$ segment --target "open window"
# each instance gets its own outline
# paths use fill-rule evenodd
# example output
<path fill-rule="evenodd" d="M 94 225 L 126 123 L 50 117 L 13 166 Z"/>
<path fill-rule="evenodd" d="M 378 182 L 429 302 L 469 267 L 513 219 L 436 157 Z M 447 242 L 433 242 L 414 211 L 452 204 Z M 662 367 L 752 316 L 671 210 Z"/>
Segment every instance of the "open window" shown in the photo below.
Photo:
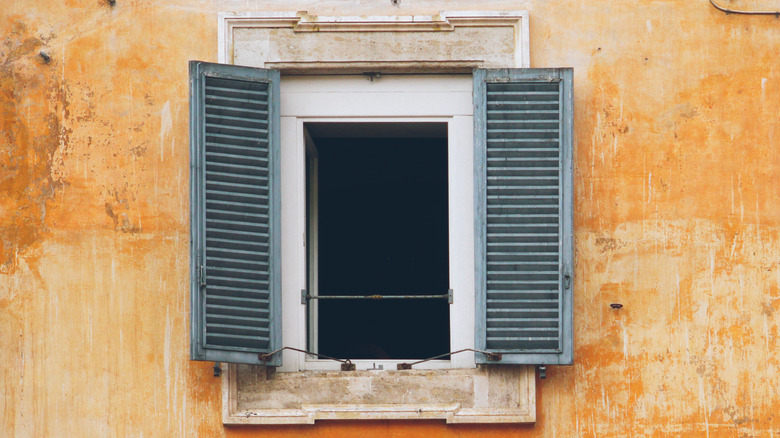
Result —
<path fill-rule="evenodd" d="M 307 274 L 308 350 L 332 357 L 356 359 L 421 359 L 441 355 L 450 351 L 449 334 L 449 268 L 447 123 L 304 123 L 306 135 L 307 201 Z"/>
<path fill-rule="evenodd" d="M 475 70 L 473 76 L 457 78 L 453 83 L 469 84 L 465 111 L 449 114 L 447 94 L 423 93 L 413 102 L 399 87 L 376 95 L 377 100 L 359 119 L 339 119 L 327 114 L 280 117 L 279 73 L 268 70 L 195 62 L 191 63 L 192 240 L 192 359 L 282 366 L 282 370 L 309 369 L 304 366 L 290 366 L 282 347 L 295 347 L 349 359 L 417 359 L 470 346 L 472 360 L 449 363 L 454 368 L 476 363 L 569 364 L 572 360 L 571 326 L 572 218 L 571 149 L 571 69 Z M 306 85 L 290 95 L 290 107 L 306 102 L 313 106 L 351 97 L 310 93 Z M 282 209 L 291 203 L 304 206 L 297 213 L 282 221 Z M 384 299 L 356 298 L 371 295 L 397 297 Z M 442 297 L 400 299 L 401 295 Z M 282 192 L 294 193 L 283 205 Z M 409 112 L 409 119 L 387 111 Z M 388 81 L 402 88 L 408 81 Z M 302 314 L 300 326 L 289 322 Z M 439 104 L 424 117 L 416 115 Z"/>

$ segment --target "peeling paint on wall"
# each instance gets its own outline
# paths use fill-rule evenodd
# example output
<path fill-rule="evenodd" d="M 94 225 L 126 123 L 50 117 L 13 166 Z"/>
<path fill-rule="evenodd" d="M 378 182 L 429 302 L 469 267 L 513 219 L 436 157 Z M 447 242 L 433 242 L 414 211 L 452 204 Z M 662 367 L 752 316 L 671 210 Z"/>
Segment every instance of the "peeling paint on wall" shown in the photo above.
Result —
<path fill-rule="evenodd" d="M 64 181 L 52 174 L 57 150 L 67 147 L 69 130 L 64 121 L 68 114 L 67 87 L 42 59 L 37 59 L 34 55 L 46 42 L 35 36 L 21 20 L 9 19 L 7 23 L 11 30 L 4 38 L 0 51 L 0 93 L 3 97 L 2 101 L 0 123 L 0 165 L 3 169 L 0 180 L 0 269 L 4 272 L 13 272 L 18 262 L 18 257 L 30 247 L 38 243 L 46 231 L 46 206 L 55 196 L 57 190 L 62 187 Z"/>

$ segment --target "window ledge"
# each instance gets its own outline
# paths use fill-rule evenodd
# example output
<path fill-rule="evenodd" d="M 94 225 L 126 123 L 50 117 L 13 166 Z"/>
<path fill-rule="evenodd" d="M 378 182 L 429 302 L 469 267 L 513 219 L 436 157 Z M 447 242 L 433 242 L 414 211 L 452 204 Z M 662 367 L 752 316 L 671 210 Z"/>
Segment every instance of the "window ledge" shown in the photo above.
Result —
<path fill-rule="evenodd" d="M 387 371 L 313 371 L 278 373 L 261 366 L 223 364 L 223 424 L 312 424 L 317 420 L 355 420 L 359 419 L 390 420 L 442 419 L 449 423 L 535 423 L 535 372 L 532 366 L 481 366 L 475 369 Z"/>

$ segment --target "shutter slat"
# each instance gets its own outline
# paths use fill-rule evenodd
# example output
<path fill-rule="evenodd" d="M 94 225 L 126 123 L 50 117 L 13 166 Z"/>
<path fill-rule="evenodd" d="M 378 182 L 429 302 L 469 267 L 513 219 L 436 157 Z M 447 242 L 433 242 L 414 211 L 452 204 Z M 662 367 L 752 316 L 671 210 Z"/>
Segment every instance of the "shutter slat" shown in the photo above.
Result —
<path fill-rule="evenodd" d="M 250 290 L 242 288 L 236 288 L 228 286 L 210 285 L 209 287 L 211 296 L 224 296 L 247 297 L 254 297 L 264 299 L 268 298 L 268 292 L 262 289 L 256 290 Z"/>
<path fill-rule="evenodd" d="M 233 151 L 240 155 L 244 154 L 249 157 L 255 157 L 257 156 L 266 157 L 268 152 L 267 147 L 267 141 L 258 138 L 257 143 L 250 146 L 211 142 L 206 142 L 205 144 L 207 152 L 212 151 L 218 152 L 219 151 Z"/>
<path fill-rule="evenodd" d="M 247 242 L 243 240 L 235 239 L 209 238 L 209 248 L 207 249 L 207 253 L 212 249 L 235 250 L 257 252 L 267 252 L 269 248 L 268 242 Z"/>
<path fill-rule="evenodd" d="M 493 298 L 489 298 L 487 302 L 495 304 L 503 308 L 521 307 L 522 308 L 540 308 L 555 307 L 559 305 L 559 301 L 554 299 L 511 299 Z"/>
<path fill-rule="evenodd" d="M 540 137 L 533 133 L 517 133 L 508 138 L 509 137 L 488 137 L 487 143 L 495 148 L 499 148 L 503 144 L 508 144 L 504 146 L 508 148 L 525 144 L 535 145 L 544 144 L 549 144 L 551 147 L 545 150 L 557 149 L 558 143 L 556 139 L 551 137 L 552 138 Z"/>
<path fill-rule="evenodd" d="M 489 324 L 493 324 L 497 327 L 558 327 L 558 318 L 533 318 L 511 317 L 492 317 Z"/>
<path fill-rule="evenodd" d="M 487 122 L 487 127 L 490 128 L 496 127 L 500 129 L 510 129 L 534 126 L 542 127 L 543 126 L 548 127 L 551 129 L 558 129 L 559 125 L 558 114 L 555 112 L 547 114 L 537 114 L 535 118 L 529 118 L 518 120 L 504 120 L 500 119 L 496 120 L 491 120 Z"/>
<path fill-rule="evenodd" d="M 207 302 L 206 307 L 212 311 L 214 315 L 219 315 L 219 317 L 224 317 L 228 316 L 233 317 L 240 318 L 244 321 L 257 320 L 267 320 L 268 310 L 258 306 L 236 306 L 212 304 L 209 298 Z M 209 315 L 207 315 L 207 320 L 209 319 Z"/>
<path fill-rule="evenodd" d="M 211 266 L 207 276 L 209 278 L 232 278 L 244 280 L 258 280 L 264 283 L 267 279 L 268 275 L 265 270 L 257 269 L 244 269 L 237 266 Z"/>
<path fill-rule="evenodd" d="M 219 152 L 215 151 L 211 152 L 207 150 L 207 152 L 211 160 L 215 162 L 222 162 L 231 164 L 236 162 L 249 163 L 254 163 L 252 165 L 267 166 L 268 159 L 264 156 L 255 156 L 239 153 L 233 153 Z"/>
<path fill-rule="evenodd" d="M 207 212 L 211 211 L 216 212 L 220 211 L 229 212 L 237 214 L 251 214 L 258 218 L 267 220 L 268 215 L 263 212 L 268 211 L 267 205 L 262 205 L 243 202 L 234 199 L 230 201 L 226 200 L 213 199 L 207 201 Z M 247 209 L 245 211 L 239 210 L 243 208 Z"/>
<path fill-rule="evenodd" d="M 270 265 L 266 262 L 259 262 L 252 260 L 243 260 L 232 258 L 219 258 L 206 256 L 206 263 L 211 266 L 217 268 L 225 268 L 236 267 L 240 269 L 245 269 L 267 271 Z"/>
<path fill-rule="evenodd" d="M 207 126 L 212 125 L 229 125 L 255 127 L 263 129 L 267 129 L 268 125 L 268 120 L 264 117 L 258 117 L 252 113 L 245 113 L 242 111 L 236 111 L 232 113 L 233 115 L 222 114 L 210 111 L 208 107 L 206 110 L 206 118 Z M 250 115 L 251 114 L 251 117 L 246 117 Z"/>
<path fill-rule="evenodd" d="M 206 174 L 207 178 L 211 177 L 218 181 L 230 182 L 235 181 L 241 183 L 254 182 L 260 184 L 266 185 L 268 181 L 268 177 L 245 174 L 236 174 L 227 172 L 211 171 L 206 170 Z M 208 166 L 216 169 L 221 167 L 215 166 Z"/>
<path fill-rule="evenodd" d="M 206 279 L 207 283 L 212 283 L 215 285 L 240 288 L 245 288 L 249 290 L 262 290 L 268 286 L 268 280 L 252 279 L 246 279 L 241 277 L 239 274 L 232 274 L 228 276 L 211 275 L 207 274 Z M 258 275 L 259 278 L 264 276 Z"/>
<path fill-rule="evenodd" d="M 239 133 L 232 130 L 224 128 L 226 129 L 215 130 L 206 132 L 207 138 L 216 143 L 223 143 L 231 144 L 231 141 L 235 141 L 239 143 L 250 143 L 248 144 L 256 143 L 256 138 L 249 133 L 246 135 L 235 135 Z M 222 141 L 218 140 L 222 139 Z"/>
<path fill-rule="evenodd" d="M 231 306 L 241 306 L 245 307 L 249 305 L 250 306 L 264 306 L 268 304 L 268 299 L 237 296 L 213 296 L 209 296 L 209 303 L 213 304 Z"/>
<path fill-rule="evenodd" d="M 253 96 L 237 94 L 235 96 L 219 95 L 207 95 L 205 102 L 207 106 L 235 107 L 244 110 L 267 110 L 267 101 L 264 101 L 261 96 Z"/>
<path fill-rule="evenodd" d="M 232 124 L 221 122 L 220 118 L 214 117 L 212 123 L 212 118 L 207 118 L 206 129 L 207 135 L 215 135 L 224 136 L 221 134 L 232 134 L 237 137 L 253 140 L 255 135 L 267 135 L 268 130 L 244 125 Z M 252 121 L 245 121 L 245 124 L 250 124 Z"/>
<path fill-rule="evenodd" d="M 231 198 L 244 203 L 263 202 L 268 202 L 268 196 L 264 195 L 251 193 L 233 192 L 222 190 L 210 190 L 207 188 L 206 192 L 207 196 L 210 196 L 216 199 L 230 202 Z"/>
<path fill-rule="evenodd" d="M 212 79 L 208 79 L 206 87 L 207 95 L 217 96 L 218 95 L 252 95 L 261 101 L 267 101 L 267 92 L 264 90 L 254 90 L 246 87 L 236 88 L 232 82 L 224 82 L 221 84 L 217 83 Z"/>

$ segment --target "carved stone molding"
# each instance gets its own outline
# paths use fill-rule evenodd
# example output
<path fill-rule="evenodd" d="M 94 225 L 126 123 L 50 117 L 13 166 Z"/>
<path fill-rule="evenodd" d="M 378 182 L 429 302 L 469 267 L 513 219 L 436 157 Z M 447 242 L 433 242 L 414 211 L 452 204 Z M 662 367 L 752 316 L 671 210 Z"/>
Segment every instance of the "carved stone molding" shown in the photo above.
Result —
<path fill-rule="evenodd" d="M 504 68 L 529 66 L 528 39 L 528 13 L 524 11 L 444 11 L 434 15 L 392 16 L 318 16 L 302 11 L 285 13 L 223 13 L 219 15 L 219 62 L 269 68 L 278 68 L 287 73 L 304 73 L 329 71 L 343 73 L 370 69 L 400 71 L 468 71 L 476 67 Z"/>

